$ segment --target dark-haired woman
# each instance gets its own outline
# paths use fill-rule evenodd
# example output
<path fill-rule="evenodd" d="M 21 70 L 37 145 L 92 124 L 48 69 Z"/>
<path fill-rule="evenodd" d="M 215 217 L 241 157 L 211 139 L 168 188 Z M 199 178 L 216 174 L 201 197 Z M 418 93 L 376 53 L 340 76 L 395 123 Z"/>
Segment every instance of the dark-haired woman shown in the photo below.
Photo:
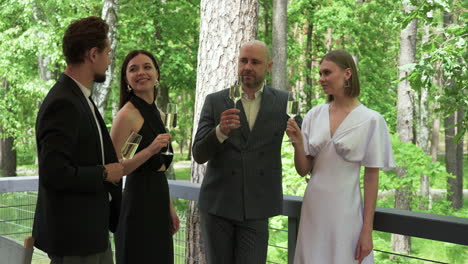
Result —
<path fill-rule="evenodd" d="M 165 172 L 172 161 L 172 156 L 162 155 L 161 151 L 165 149 L 170 141 L 171 137 L 166 131 L 159 111 L 155 104 L 160 73 L 158 65 L 153 55 L 145 50 L 136 50 L 129 53 L 124 60 L 121 71 L 120 98 L 120 110 L 116 116 L 110 133 L 116 152 L 120 155 L 120 150 L 131 132 L 135 132 L 141 135 L 142 139 L 134 157 L 123 161 L 124 172 L 127 176 L 123 197 L 118 229 L 115 235 L 116 249 L 116 259 L 118 264 L 151 263 L 173 263 L 173 244 L 172 235 L 179 229 L 179 221 L 169 197 L 169 190 Z"/>
<path fill-rule="evenodd" d="M 389 169 L 395 167 L 388 129 L 385 121 L 380 114 L 362 105 L 358 99 L 360 88 L 356 66 L 351 55 L 343 50 L 336 50 L 325 55 L 320 64 L 320 83 L 328 97 L 328 103 L 316 106 L 307 113 L 302 124 L 302 132 L 292 118 L 288 121 L 287 134 L 294 142 L 296 171 L 302 176 L 312 173 L 304 195 L 294 263 L 299 264 L 325 263 L 329 264 L 358 263 L 373 263 L 372 242 L 373 221 L 377 195 L 379 169 Z M 360 183 L 360 167 L 364 167 L 364 203 L 362 203 Z"/>

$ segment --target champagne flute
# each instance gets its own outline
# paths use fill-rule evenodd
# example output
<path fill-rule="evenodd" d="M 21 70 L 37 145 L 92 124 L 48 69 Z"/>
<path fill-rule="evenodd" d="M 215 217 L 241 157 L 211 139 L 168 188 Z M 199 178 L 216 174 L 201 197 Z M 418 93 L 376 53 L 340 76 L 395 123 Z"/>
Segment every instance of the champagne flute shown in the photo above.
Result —
<path fill-rule="evenodd" d="M 137 149 L 142 138 L 142 136 L 132 131 L 122 148 L 121 148 L 120 152 L 122 156 L 122 162 L 133 157 Z"/>
<path fill-rule="evenodd" d="M 238 80 L 230 87 L 229 94 L 230 99 L 234 102 L 234 108 L 236 108 L 236 103 L 241 99 L 242 93 L 242 87 L 241 82 L 238 77 Z"/>
<path fill-rule="evenodd" d="M 165 116 L 165 125 L 168 133 L 169 133 L 171 129 L 175 128 L 177 124 L 177 105 L 172 103 L 168 103 L 167 106 Z M 173 155 L 169 148 L 169 142 L 168 142 L 166 151 L 160 154 L 167 155 Z"/>
<path fill-rule="evenodd" d="M 292 91 L 288 93 L 287 109 L 286 110 L 287 115 L 291 118 L 294 118 L 299 112 L 299 103 L 296 96 L 294 92 L 293 93 Z M 288 142 L 294 143 L 295 142 L 290 139 L 288 139 Z"/>

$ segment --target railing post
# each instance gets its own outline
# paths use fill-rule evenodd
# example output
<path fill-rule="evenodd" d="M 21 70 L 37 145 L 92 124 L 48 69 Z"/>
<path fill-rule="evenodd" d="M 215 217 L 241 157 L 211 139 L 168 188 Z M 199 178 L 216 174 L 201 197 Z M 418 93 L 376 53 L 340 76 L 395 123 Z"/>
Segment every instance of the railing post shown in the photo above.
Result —
<path fill-rule="evenodd" d="M 299 223 L 298 218 L 290 216 L 288 218 L 288 264 L 293 264 L 296 245 L 297 236 L 298 232 L 298 225 Z"/>

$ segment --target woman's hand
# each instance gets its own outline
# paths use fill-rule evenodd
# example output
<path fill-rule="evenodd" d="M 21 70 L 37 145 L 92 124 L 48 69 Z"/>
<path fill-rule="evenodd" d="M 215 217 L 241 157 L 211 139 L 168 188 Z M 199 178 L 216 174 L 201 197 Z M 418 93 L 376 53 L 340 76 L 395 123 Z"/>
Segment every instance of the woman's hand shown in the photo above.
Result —
<path fill-rule="evenodd" d="M 159 134 L 148 147 L 151 152 L 153 155 L 160 152 L 162 148 L 168 147 L 167 146 L 171 139 L 171 135 L 169 133 L 165 133 L 163 134 Z"/>
<path fill-rule="evenodd" d="M 180 225 L 180 221 L 177 215 L 171 202 L 170 208 L 170 212 L 172 224 L 172 228 L 171 231 L 173 235 L 178 232 Z"/>
<path fill-rule="evenodd" d="M 297 144 L 298 143 L 302 144 L 302 139 L 303 141 L 301 130 L 294 119 L 290 118 L 287 122 L 287 124 L 286 133 L 291 140 L 293 142 Z"/>
<path fill-rule="evenodd" d="M 355 259 L 359 261 L 360 264 L 364 258 L 370 254 L 373 248 L 372 232 L 361 231 L 356 250 Z"/>

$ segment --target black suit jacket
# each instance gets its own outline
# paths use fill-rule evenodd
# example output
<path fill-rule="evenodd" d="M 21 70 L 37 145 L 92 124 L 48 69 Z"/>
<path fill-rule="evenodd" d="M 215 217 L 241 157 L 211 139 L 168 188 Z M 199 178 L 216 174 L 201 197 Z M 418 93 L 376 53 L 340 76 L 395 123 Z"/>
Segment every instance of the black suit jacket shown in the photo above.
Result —
<path fill-rule="evenodd" d="M 109 229 L 114 232 L 117 226 L 121 197 L 121 184 L 115 186 L 102 180 L 102 160 L 99 136 L 95 120 L 87 101 L 77 84 L 68 75 L 62 74 L 57 82 L 49 92 L 41 105 L 36 122 L 36 136 L 39 164 L 39 187 L 37 204 L 33 227 L 33 233 L 36 247 L 50 254 L 61 256 L 87 255 L 105 251 L 109 245 Z M 101 126 L 105 156 L 105 164 L 117 162 L 117 158 L 108 132 L 100 114 L 96 108 L 96 115 Z M 113 196 L 109 202 L 109 194 Z"/>
<path fill-rule="evenodd" d="M 201 114 L 198 128 L 193 145 L 193 157 L 199 163 L 208 162 L 205 176 L 202 183 L 199 200 L 199 208 L 203 211 L 233 220 L 262 219 L 280 214 L 282 210 L 282 179 L 281 146 L 288 118 L 286 114 L 287 92 L 265 86 L 262 96 L 261 105 L 254 126 L 250 131 L 244 110 L 240 101 L 237 105 L 241 111 L 240 115 L 241 127 L 232 131 L 227 140 L 222 143 L 216 138 L 215 128 L 219 123 L 222 112 L 233 107 L 233 103 L 228 94 L 228 89 L 208 95 L 205 101 Z"/>

